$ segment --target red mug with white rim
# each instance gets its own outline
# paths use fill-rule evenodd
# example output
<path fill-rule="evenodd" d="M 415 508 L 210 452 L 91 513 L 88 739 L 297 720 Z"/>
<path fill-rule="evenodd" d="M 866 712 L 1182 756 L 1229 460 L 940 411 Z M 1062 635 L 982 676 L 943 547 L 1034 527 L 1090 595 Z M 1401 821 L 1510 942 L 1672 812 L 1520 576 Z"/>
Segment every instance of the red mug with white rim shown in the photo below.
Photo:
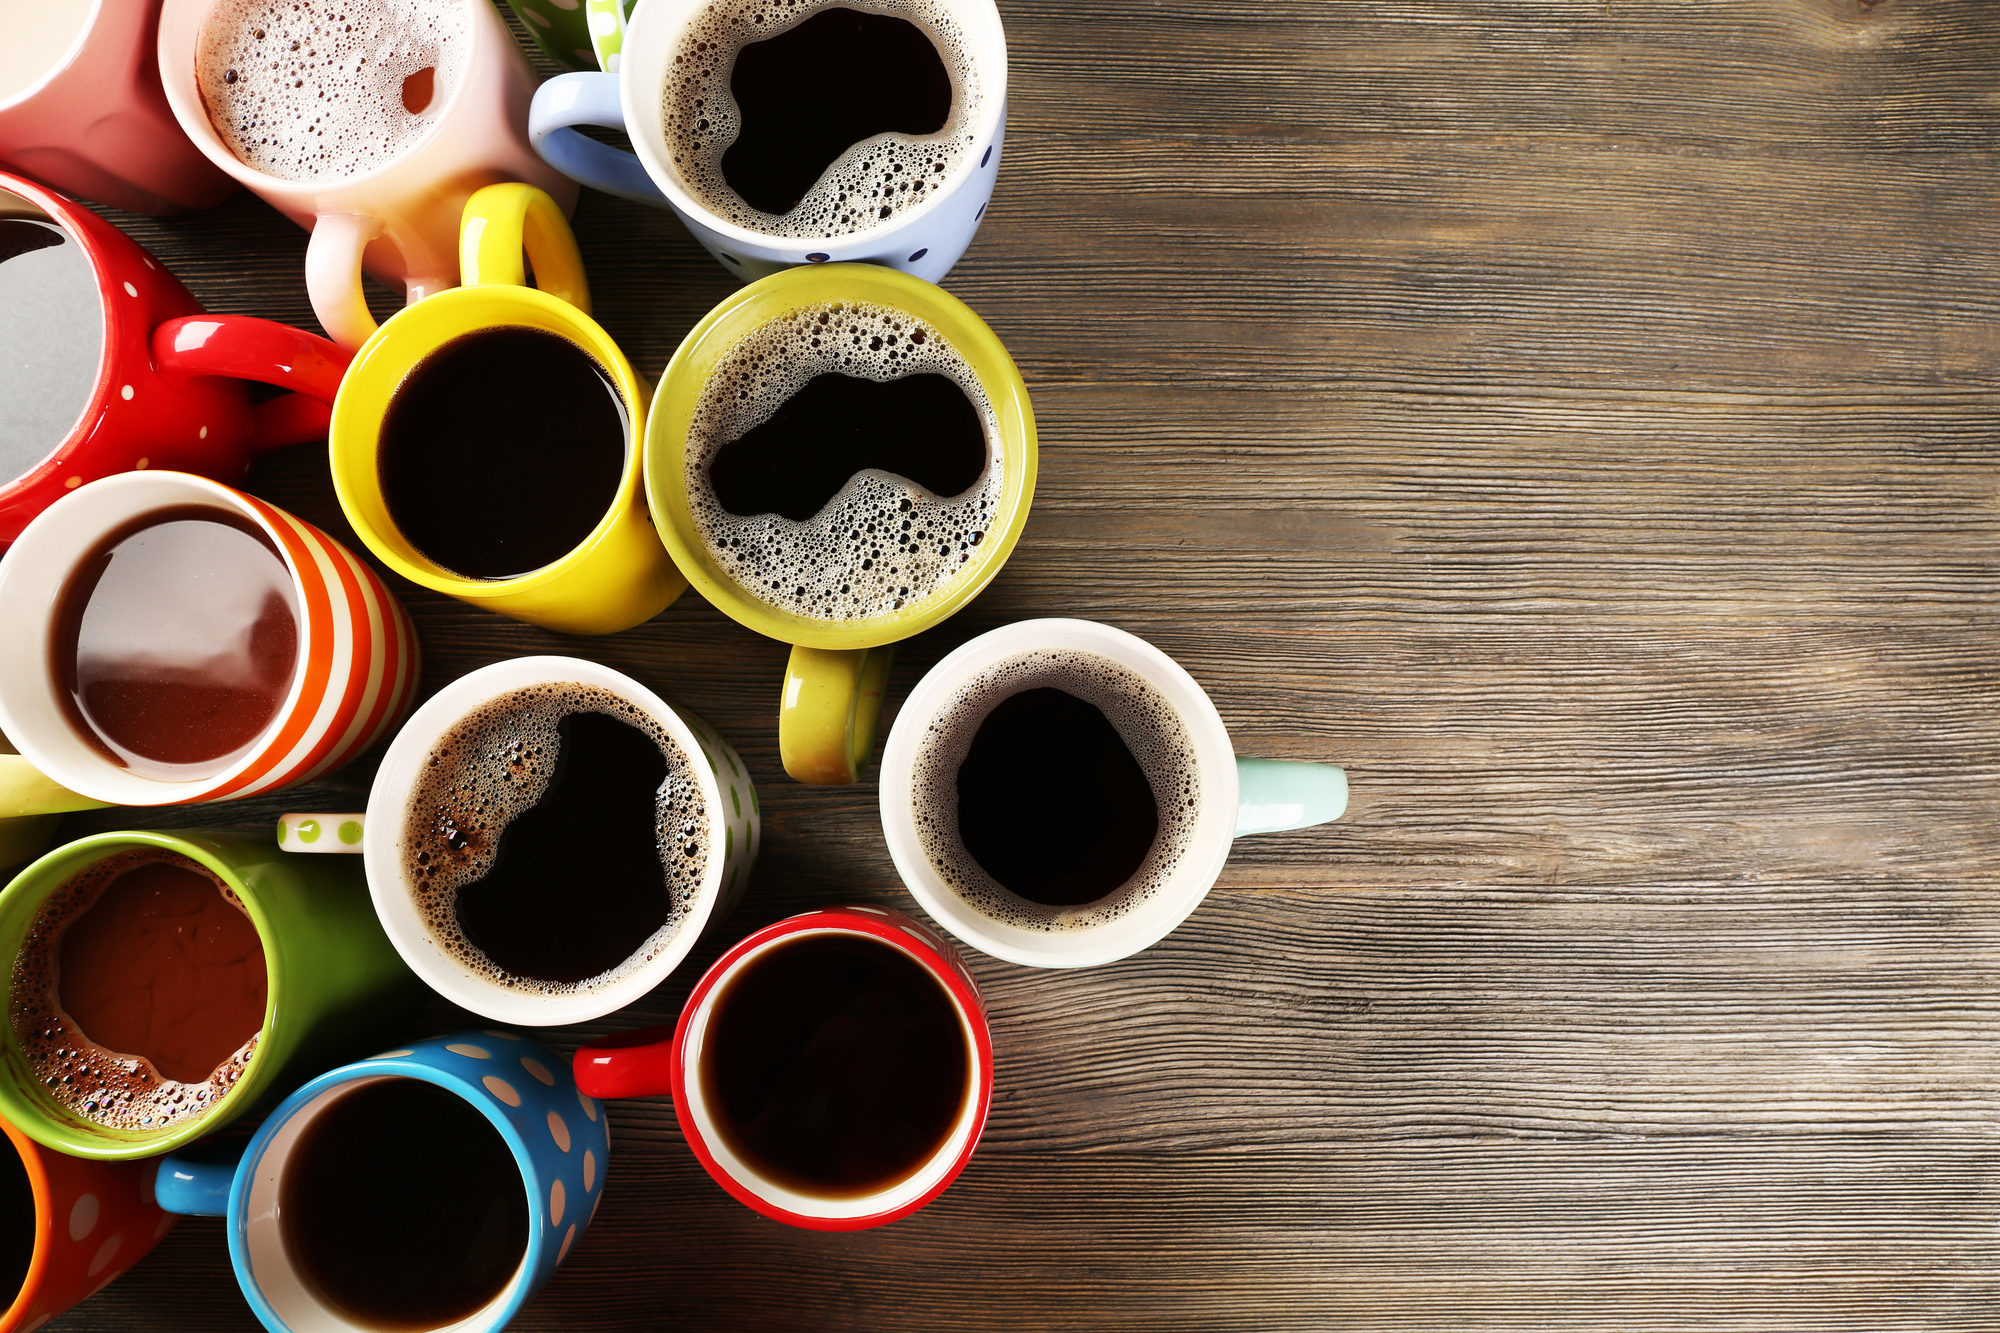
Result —
<path fill-rule="evenodd" d="M 695 987 L 670 1038 L 661 1027 L 603 1039 L 580 1048 L 572 1065 L 580 1091 L 599 1099 L 671 1094 L 682 1133 L 704 1169 L 735 1199 L 765 1216 L 792 1226 L 820 1230 L 857 1230 L 891 1223 L 926 1206 L 946 1189 L 969 1161 L 984 1130 L 993 1086 L 993 1052 L 983 999 L 970 973 L 943 933 L 902 913 L 869 905 L 849 905 L 802 914 L 773 924 L 740 941 L 712 966 Z M 921 1025 L 883 1002 L 889 990 L 843 992 L 805 985 L 787 1013 L 770 987 L 745 998 L 743 984 L 778 950 L 807 943 L 822 944 L 830 937 L 886 947 L 910 962 L 936 987 L 963 1043 L 963 1080 L 955 1105 L 939 1117 L 933 1144 L 917 1143 L 907 1162 L 863 1186 L 817 1183 L 771 1165 L 729 1122 L 726 1064 L 730 1034 L 757 1032 L 776 1050 L 794 1042 L 806 1052 L 781 1075 L 819 1074 L 836 1065 L 845 1024 L 870 1023 L 874 1046 L 922 1041 Z M 747 1027 L 717 1016 L 729 1004 L 761 1007 Z M 841 1093 L 816 1087 L 813 1092 L 834 1107 L 828 1121 L 839 1123 Z M 896 1068 L 890 1059 L 870 1064 L 871 1071 Z M 820 1144 L 839 1154 L 845 1144 Z"/>
<path fill-rule="evenodd" d="M 227 481 L 240 481 L 253 454 L 283 445 L 325 439 L 333 402 L 350 356 L 316 335 L 263 319 L 205 313 L 192 294 L 146 251 L 91 211 L 24 177 L 0 171 L 0 220 L 51 225 L 86 258 L 95 281 L 96 345 L 78 356 L 96 356 L 94 379 L 80 369 L 76 379 L 77 413 L 67 432 L 43 440 L 10 438 L 6 404 L 0 400 L 0 550 L 51 502 L 91 480 L 132 470 L 163 469 L 192 472 Z M 247 381 L 259 381 L 296 391 L 253 406 Z M 25 311 L 9 309 L 9 320 L 32 319 Z M 89 331 L 87 316 L 65 328 Z"/>

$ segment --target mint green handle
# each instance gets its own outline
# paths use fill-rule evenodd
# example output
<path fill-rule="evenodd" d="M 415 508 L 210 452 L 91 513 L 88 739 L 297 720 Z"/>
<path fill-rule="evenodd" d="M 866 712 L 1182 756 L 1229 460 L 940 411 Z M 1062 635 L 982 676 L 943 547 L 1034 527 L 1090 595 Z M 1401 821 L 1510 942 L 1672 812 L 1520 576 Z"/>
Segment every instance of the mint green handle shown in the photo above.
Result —
<path fill-rule="evenodd" d="M 1236 836 L 1309 827 L 1338 820 L 1348 805 L 1348 784 L 1344 770 L 1334 765 L 1292 761 L 1237 759 L 1239 793 Z"/>

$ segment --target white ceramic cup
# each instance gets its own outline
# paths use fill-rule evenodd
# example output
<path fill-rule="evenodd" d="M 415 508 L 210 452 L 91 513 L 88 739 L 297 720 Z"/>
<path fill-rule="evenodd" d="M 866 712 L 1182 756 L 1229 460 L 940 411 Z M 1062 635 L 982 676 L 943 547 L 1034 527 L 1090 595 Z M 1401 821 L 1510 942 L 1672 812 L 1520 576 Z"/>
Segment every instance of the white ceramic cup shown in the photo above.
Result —
<path fill-rule="evenodd" d="M 1236 836 L 1311 826 L 1339 818 L 1347 806 L 1346 774 L 1333 764 L 1237 759 L 1221 717 L 1199 683 L 1159 648 L 1127 632 L 1095 622 L 1071 619 L 1039 619 L 1011 624 L 981 635 L 945 657 L 915 687 L 897 715 L 880 763 L 879 804 L 888 849 L 905 884 L 930 916 L 963 942 L 994 957 L 1034 967 L 1082 967 L 1108 963 L 1132 955 L 1165 937 L 1195 910 L 1218 878 Z M 917 772 L 928 748 L 946 740 L 932 725 L 953 706 L 968 683 L 1009 662 L 1051 652 L 1095 655 L 1125 668 L 1153 688 L 1179 718 L 1193 753 L 1196 784 L 1191 829 L 1177 856 L 1160 867 L 1161 881 L 1120 914 L 1098 912 L 1091 906 L 1057 912 L 1039 908 L 1041 929 L 1001 920 L 967 900 L 935 865 L 918 832 Z M 987 892 L 1005 896 L 996 883 Z"/>
<path fill-rule="evenodd" d="M 391 161 L 363 174 L 310 181 L 284 181 L 247 165 L 230 152 L 210 121 L 198 86 L 196 60 L 201 31 L 219 0 L 165 0 L 158 31 L 158 63 L 167 100 L 187 137 L 217 166 L 312 233 L 306 257 L 306 283 L 316 316 L 334 341 L 357 349 L 377 328 L 362 287 L 363 268 L 414 303 L 433 292 L 458 285 L 460 220 L 467 199 L 484 185 L 522 180 L 550 193 L 567 214 L 575 205 L 576 186 L 538 159 L 524 137 L 534 77 L 508 28 L 488 0 L 425 0 L 435 5 L 467 7 L 471 45 L 461 76 L 425 138 Z"/>
<path fill-rule="evenodd" d="M 596 663 L 557 655 L 510 659 L 471 672 L 443 688 L 412 714 L 384 754 L 369 794 L 367 814 L 288 814 L 280 820 L 279 846 L 292 852 L 357 852 L 363 856 L 371 897 L 387 936 L 409 967 L 438 993 L 464 1009 L 505 1024 L 543 1026 L 584 1022 L 625 1007 L 665 981 L 711 923 L 723 920 L 743 894 L 760 840 L 755 791 L 736 751 L 697 718 L 677 711 L 634 679 Z M 418 908 L 403 866 L 403 825 L 414 787 L 430 754 L 456 724 L 491 701 L 518 690 L 544 684 L 580 684 L 602 688 L 635 707 L 665 731 L 688 758 L 707 813 L 710 837 L 708 861 L 693 901 L 672 937 L 643 965 L 590 988 L 555 995 L 509 986 L 470 967 L 435 937 Z M 550 885 L 552 897 L 563 893 L 560 883 Z"/>
<path fill-rule="evenodd" d="M 865 261 L 899 269 L 939 283 L 968 247 L 990 200 L 1001 157 L 1006 115 L 1007 52 L 1004 32 L 993 0 L 946 0 L 945 7 L 962 29 L 983 95 L 979 116 L 966 128 L 974 142 L 945 181 L 925 202 L 865 230 L 839 236 L 790 238 L 752 230 L 719 215 L 695 197 L 672 162 L 661 111 L 667 74 L 684 31 L 712 0 L 642 0 L 628 21 L 616 73 L 568 73 L 549 80 L 535 93 L 529 119 L 529 139 L 547 161 L 581 184 L 642 203 L 670 207 L 700 243 L 730 271 L 747 280 L 806 263 Z M 583 124 L 625 131 L 637 156 L 589 139 L 573 127 Z"/>

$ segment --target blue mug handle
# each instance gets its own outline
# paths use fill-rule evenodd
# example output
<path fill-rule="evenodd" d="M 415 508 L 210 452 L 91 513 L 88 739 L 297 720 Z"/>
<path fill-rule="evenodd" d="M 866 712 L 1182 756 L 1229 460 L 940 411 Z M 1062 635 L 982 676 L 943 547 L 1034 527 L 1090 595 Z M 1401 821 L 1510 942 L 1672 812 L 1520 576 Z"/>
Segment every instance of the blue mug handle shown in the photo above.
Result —
<path fill-rule="evenodd" d="M 243 1148 L 239 1146 L 227 1161 L 194 1161 L 181 1154 L 170 1154 L 161 1160 L 155 1176 L 155 1201 L 166 1212 L 189 1216 L 225 1216 Z"/>
<path fill-rule="evenodd" d="M 613 73 L 573 72 L 555 76 L 536 88 L 529 111 L 529 139 L 536 152 L 555 169 L 584 185 L 606 193 L 656 207 L 667 207 L 666 199 L 635 154 L 589 139 L 572 127 L 582 125 L 627 131 L 620 103 L 620 77 Z"/>
<path fill-rule="evenodd" d="M 1235 836 L 1303 828 L 1335 821 L 1345 813 L 1348 802 L 1348 783 L 1344 771 L 1335 765 L 1294 761 L 1238 759 L 1239 795 Z"/>

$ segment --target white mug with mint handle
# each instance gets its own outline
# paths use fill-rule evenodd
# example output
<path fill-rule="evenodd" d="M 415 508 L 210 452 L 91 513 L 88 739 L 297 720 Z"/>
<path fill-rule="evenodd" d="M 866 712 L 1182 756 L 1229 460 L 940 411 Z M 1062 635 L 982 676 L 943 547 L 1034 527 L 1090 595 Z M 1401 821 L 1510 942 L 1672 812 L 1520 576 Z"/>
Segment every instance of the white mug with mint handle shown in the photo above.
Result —
<path fill-rule="evenodd" d="M 600 60 L 615 60 L 617 72 L 560 74 L 539 86 L 529 112 L 529 141 L 546 162 L 582 185 L 641 203 L 670 208 L 724 267 L 746 281 L 807 263 L 872 262 L 939 283 L 967 249 L 987 209 L 999 165 L 1005 130 L 1007 55 L 1004 32 L 993 0 L 944 0 L 961 27 L 984 95 L 979 116 L 966 128 L 974 141 L 945 182 L 925 202 L 872 228 L 840 236 L 792 238 L 752 230 L 718 215 L 695 198 L 672 163 L 661 114 L 666 76 L 685 26 L 709 7 L 713 0 L 642 0 L 622 29 L 613 28 L 612 5 L 593 6 L 590 23 Z M 634 147 L 631 153 L 588 138 L 577 125 L 624 131 Z"/>
<path fill-rule="evenodd" d="M 1050 618 L 1013 623 L 981 635 L 948 655 L 926 674 L 903 703 L 884 749 L 879 778 L 879 807 L 889 851 L 903 881 L 930 916 L 964 943 L 997 958 L 1034 967 L 1082 967 L 1114 962 L 1155 944 L 1190 916 L 1214 884 L 1237 837 L 1313 826 L 1338 820 L 1348 807 L 1348 785 L 1344 770 L 1332 764 L 1238 758 L 1216 707 L 1190 674 L 1156 646 L 1123 630 L 1092 621 Z M 1194 755 L 1197 787 L 1192 828 L 1186 844 L 1153 890 L 1122 913 L 1072 926 L 1040 930 L 1001 920 L 967 901 L 935 866 L 920 836 L 916 776 L 921 759 L 938 734 L 931 725 L 954 704 L 967 683 L 1008 661 L 1051 652 L 1097 656 L 1124 667 L 1152 687 L 1181 722 Z"/>

